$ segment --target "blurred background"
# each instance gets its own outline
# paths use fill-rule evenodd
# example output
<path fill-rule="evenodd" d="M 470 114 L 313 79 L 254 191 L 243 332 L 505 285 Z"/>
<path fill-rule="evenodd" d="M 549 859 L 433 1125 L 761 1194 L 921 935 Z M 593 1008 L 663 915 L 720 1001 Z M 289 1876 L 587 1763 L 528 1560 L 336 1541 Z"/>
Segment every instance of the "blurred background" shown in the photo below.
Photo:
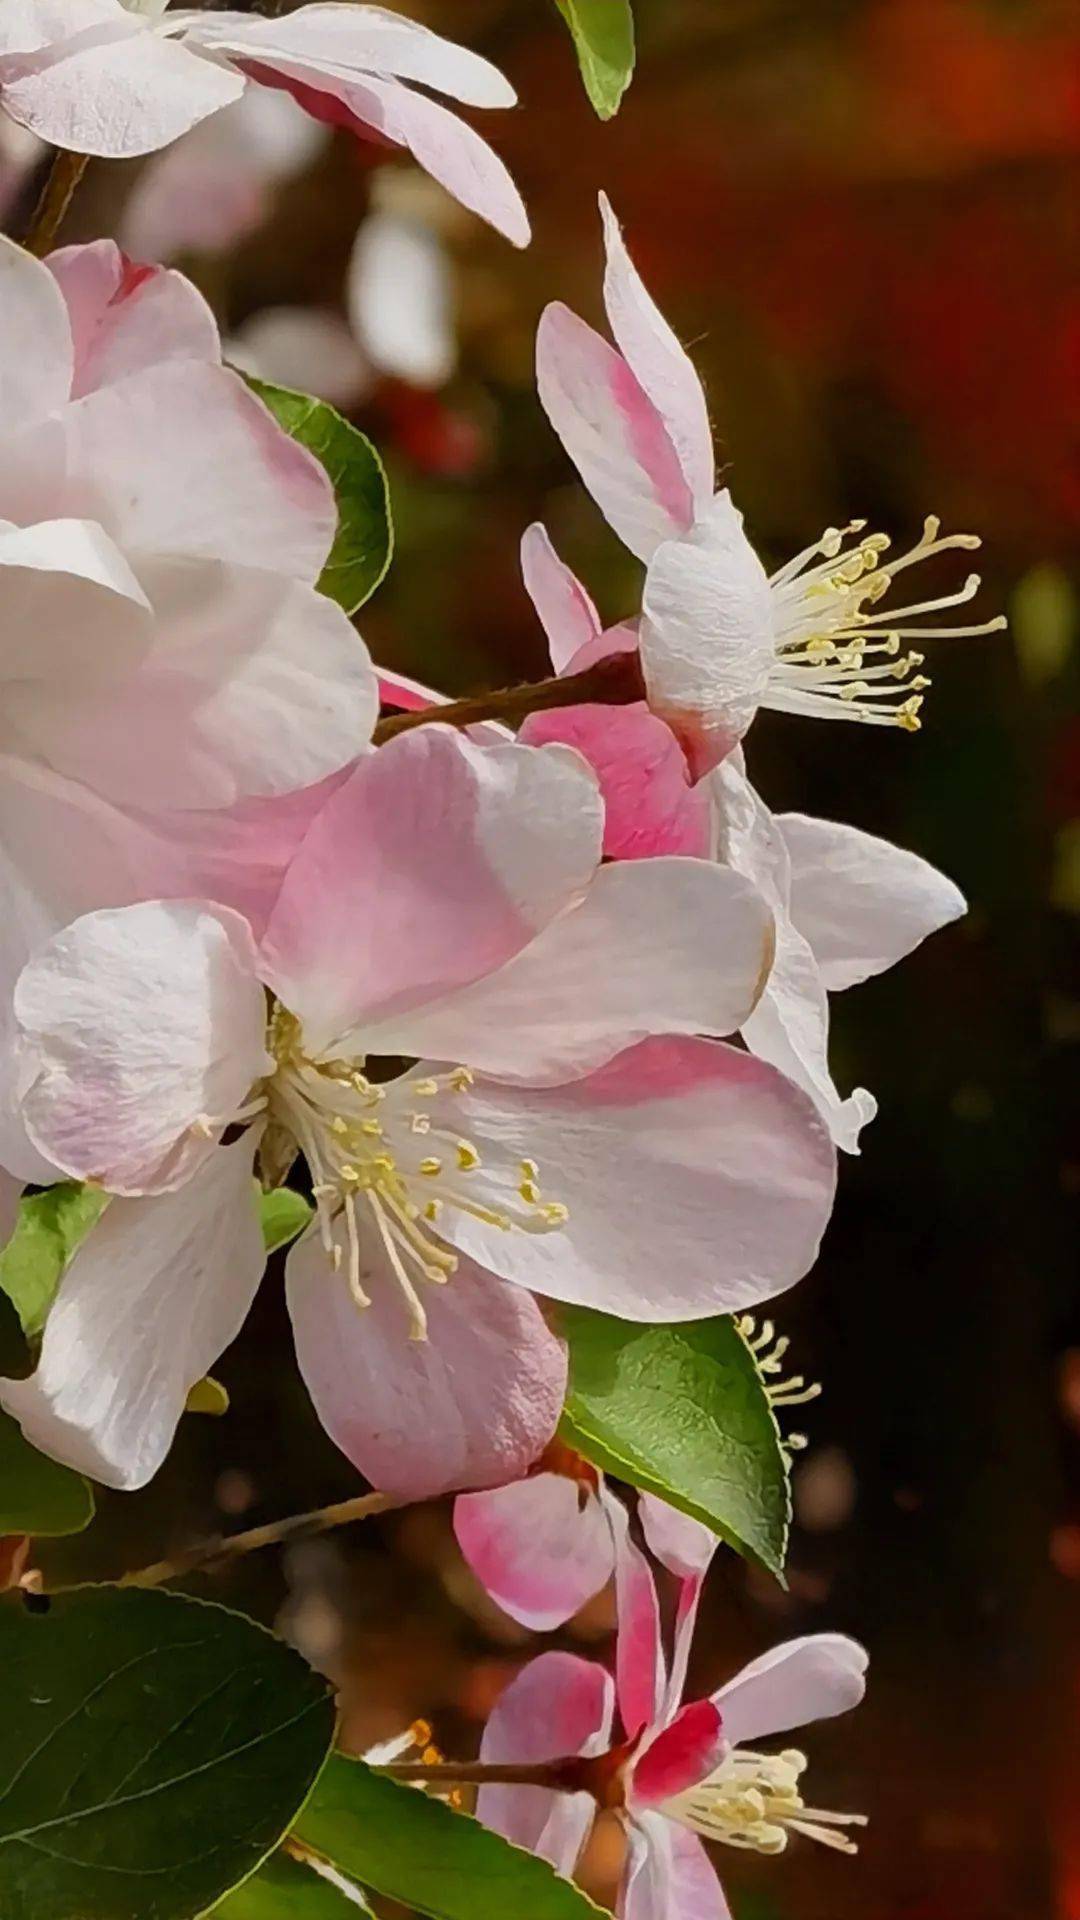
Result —
<path fill-rule="evenodd" d="M 1080 1920 L 1080 1316 L 1071 1268 L 1080 1157 L 1065 1128 L 1080 1036 L 1075 967 L 1080 886 L 1079 605 L 1066 568 L 1080 516 L 1080 301 L 1076 276 L 1077 16 L 1049 0 L 636 0 L 639 71 L 618 119 L 602 127 L 585 102 L 568 37 L 550 0 L 408 0 L 408 12 L 493 57 L 519 88 L 518 112 L 476 117 L 515 173 L 534 219 L 534 246 L 519 256 L 431 189 L 407 162 L 271 109 L 228 117 L 142 168 L 93 167 L 64 238 L 118 234 L 139 258 L 173 257 L 208 293 L 238 363 L 332 399 L 372 435 L 387 459 L 399 539 L 393 571 L 359 621 L 376 659 L 460 693 L 544 672 L 543 641 L 520 582 L 516 545 L 527 522 L 542 516 L 611 621 L 637 608 L 640 578 L 576 481 L 534 397 L 531 348 L 541 305 L 556 296 L 601 325 L 598 187 L 608 189 L 641 271 L 705 377 L 725 474 L 770 565 L 855 515 L 910 545 L 928 510 L 986 540 L 977 619 L 1007 610 L 1008 634 L 930 645 L 931 690 L 919 736 L 762 715 L 750 741 L 750 772 L 773 806 L 839 817 L 913 847 L 957 878 L 971 914 L 891 974 L 833 1002 L 836 1081 L 874 1089 L 882 1112 L 842 1171 L 841 1196 L 819 1268 L 778 1310 L 801 1369 L 824 1382 L 795 1481 L 796 1520 L 787 1593 L 724 1553 L 714 1573 L 691 1680 L 709 1689 L 770 1640 L 829 1627 L 857 1633 L 873 1650 L 872 1689 L 865 1709 L 812 1735 L 814 1796 L 872 1818 L 856 1862 L 796 1843 L 780 1861 L 729 1853 L 721 1863 L 738 1920 Z M 539 1643 L 497 1613 L 462 1567 L 444 1503 L 246 1562 L 213 1579 L 212 1590 L 277 1622 L 344 1687 L 346 1742 L 358 1750 L 423 1715 L 447 1753 L 471 1755 L 496 1694 Z M 355 1476 L 320 1433 L 294 1372 L 280 1290 L 272 1284 L 219 1371 L 233 1398 L 223 1420 L 188 1418 L 169 1466 L 147 1495 L 111 1499 L 87 1541 L 51 1550 L 51 1569 L 108 1575 L 220 1528 L 238 1528 L 357 1491 Z M 15 141 L 0 157 L 0 191 L 16 231 L 36 159 Z M 552 1643 L 609 1652 L 610 1601 L 601 1599 Z M 592 1891 L 611 1897 L 618 1837 L 602 1829 L 586 1866 Z"/>

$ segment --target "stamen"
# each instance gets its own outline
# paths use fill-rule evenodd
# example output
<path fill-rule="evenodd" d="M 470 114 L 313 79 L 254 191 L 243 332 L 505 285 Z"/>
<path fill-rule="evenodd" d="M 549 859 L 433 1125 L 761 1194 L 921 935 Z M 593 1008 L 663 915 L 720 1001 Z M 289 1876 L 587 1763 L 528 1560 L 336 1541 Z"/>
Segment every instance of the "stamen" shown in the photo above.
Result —
<path fill-rule="evenodd" d="M 789 1336 L 777 1335 L 774 1320 L 766 1318 L 759 1327 L 754 1315 L 744 1314 L 736 1319 L 735 1326 L 752 1356 L 774 1418 L 782 1452 L 786 1457 L 804 1449 L 809 1442 L 802 1433 L 783 1434 L 777 1416 L 779 1412 L 811 1402 L 821 1395 L 821 1383 L 808 1382 L 801 1373 L 778 1379 L 791 1343 Z"/>
<path fill-rule="evenodd" d="M 834 1850 L 849 1854 L 857 1852 L 856 1843 L 838 1828 L 866 1825 L 865 1816 L 805 1807 L 798 1785 L 807 1765 L 805 1755 L 792 1749 L 773 1756 L 735 1747 L 706 1780 L 664 1802 L 662 1811 L 680 1824 L 712 1841 L 765 1854 L 778 1854 L 786 1848 L 791 1832 L 800 1834 Z"/>

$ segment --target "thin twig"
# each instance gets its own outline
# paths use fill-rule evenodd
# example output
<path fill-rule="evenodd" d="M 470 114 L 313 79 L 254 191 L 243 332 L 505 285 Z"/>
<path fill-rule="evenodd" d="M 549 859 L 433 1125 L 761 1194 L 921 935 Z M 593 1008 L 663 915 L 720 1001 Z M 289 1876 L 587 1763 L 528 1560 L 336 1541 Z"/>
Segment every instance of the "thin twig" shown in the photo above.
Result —
<path fill-rule="evenodd" d="M 220 1535 L 201 1542 L 174 1557 L 124 1574 L 118 1584 L 125 1586 L 152 1587 L 220 1562 L 227 1561 L 268 1546 L 320 1534 L 326 1531 L 392 1510 L 399 1503 L 382 1493 L 372 1493 L 232 1535 Z"/>
<path fill-rule="evenodd" d="M 487 1765 L 481 1762 L 471 1763 L 442 1762 L 429 1764 L 396 1762 L 373 1766 L 373 1771 L 401 1783 L 423 1783 L 439 1787 L 500 1784 L 538 1786 L 554 1790 L 578 1790 L 568 1786 L 568 1771 L 578 1774 L 581 1769 L 580 1758 L 573 1756 L 566 1759 L 534 1764 L 510 1765 Z"/>
<path fill-rule="evenodd" d="M 377 723 L 373 737 L 376 746 L 415 727 L 438 722 L 462 728 L 481 722 L 494 720 L 513 725 L 532 713 L 585 704 L 625 705 L 642 700 L 646 696 L 636 653 L 621 652 L 605 658 L 580 672 L 392 715 Z"/>
<path fill-rule="evenodd" d="M 39 258 L 50 252 L 67 213 L 76 190 L 88 166 L 89 156 L 60 149 L 55 152 L 23 245 L 27 250 Z"/>

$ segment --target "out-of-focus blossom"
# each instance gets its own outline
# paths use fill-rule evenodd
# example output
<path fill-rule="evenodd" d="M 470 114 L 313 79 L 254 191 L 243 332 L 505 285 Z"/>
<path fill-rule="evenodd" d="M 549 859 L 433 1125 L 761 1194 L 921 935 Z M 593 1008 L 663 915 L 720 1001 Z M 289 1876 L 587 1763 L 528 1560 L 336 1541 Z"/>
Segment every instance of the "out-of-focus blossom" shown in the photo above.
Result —
<path fill-rule="evenodd" d="M 848 1711 L 864 1697 L 867 1656 L 857 1642 L 826 1633 L 789 1642 L 752 1662 L 710 1698 L 681 1705 L 701 1569 L 692 1567 L 684 1584 L 670 1675 L 665 1662 L 657 1595 L 647 1560 L 631 1543 L 623 1523 L 617 1561 L 619 1620 L 615 1683 L 595 1664 L 561 1652 L 543 1654 L 523 1670 L 499 1700 L 485 1730 L 480 1759 L 491 1765 L 560 1762 L 567 1792 L 532 1786 L 484 1785 L 478 1798 L 478 1817 L 513 1842 L 540 1854 L 565 1875 L 573 1872 L 599 1804 L 618 1812 L 630 1841 L 617 1910 L 622 1920 L 730 1920 L 730 1912 L 702 1839 L 775 1855 L 798 1833 L 843 1852 L 855 1850 L 844 1829 L 861 1819 L 806 1806 L 799 1786 L 807 1764 L 802 1752 L 762 1753 L 755 1743 L 793 1727 Z M 616 1703 L 624 1737 L 613 1740 Z"/>
<path fill-rule="evenodd" d="M 563 748 L 481 747 L 431 725 L 366 756 L 324 804 L 287 873 L 261 942 L 238 914 L 194 901 L 88 914 L 34 955 L 16 989 L 22 1118 L 37 1149 L 54 1167 L 118 1194 L 72 1259 L 49 1317 L 37 1374 L 5 1385 L 3 1400 L 39 1446 L 115 1485 L 138 1486 L 160 1465 L 188 1393 L 240 1327 L 264 1265 L 250 1183 L 256 1149 L 271 1179 L 303 1152 L 313 1181 L 319 1220 L 288 1256 L 288 1294 L 301 1368 L 327 1431 L 378 1486 L 405 1498 L 516 1478 L 552 1437 L 565 1385 L 565 1356 L 526 1289 L 653 1322 L 740 1308 L 792 1284 L 812 1261 L 833 1200 L 834 1153 L 810 1103 L 780 1075 L 741 1051 L 698 1036 L 737 1028 L 755 999 L 772 936 L 768 910 L 754 888 L 721 866 L 683 860 L 600 866 L 602 803 L 588 768 Z M 370 1056 L 421 1062 L 385 1085 L 368 1074 Z"/>
<path fill-rule="evenodd" d="M 453 371 L 456 360 L 452 272 L 443 235 L 452 209 L 424 176 L 387 168 L 376 175 L 372 187 L 372 209 L 358 231 L 347 275 L 347 307 L 355 336 L 368 361 L 381 372 L 423 389 L 443 386 Z"/>
<path fill-rule="evenodd" d="M 315 118 L 408 150 L 450 193 L 519 246 L 529 242 L 528 216 L 505 166 L 473 129 L 411 83 L 435 89 L 467 105 L 489 108 L 512 106 L 517 96 L 502 75 L 481 57 L 382 7 L 317 2 L 271 20 L 242 13 L 170 8 L 158 0 L 6 0 L 0 15 L 0 104 L 13 120 L 60 148 L 117 158 L 154 152 L 241 98 L 249 79 L 289 93 Z"/>
<path fill-rule="evenodd" d="M 330 309 L 291 306 L 262 309 L 240 325 L 224 343 L 223 350 L 230 365 L 272 383 L 311 394 L 338 408 L 350 409 L 369 392 L 373 377 L 344 318 Z"/>

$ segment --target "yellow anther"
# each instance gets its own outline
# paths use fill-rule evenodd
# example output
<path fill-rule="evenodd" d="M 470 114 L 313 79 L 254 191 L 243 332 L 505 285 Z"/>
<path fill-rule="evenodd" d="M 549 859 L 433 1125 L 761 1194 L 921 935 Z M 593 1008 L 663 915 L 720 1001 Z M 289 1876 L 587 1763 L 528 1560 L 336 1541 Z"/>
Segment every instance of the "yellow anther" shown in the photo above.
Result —
<path fill-rule="evenodd" d="M 431 1123 L 430 1116 L 420 1112 L 414 1112 L 409 1117 L 410 1130 L 415 1134 L 425 1134 L 430 1131 Z"/>
<path fill-rule="evenodd" d="M 534 1180 L 523 1179 L 518 1186 L 518 1192 L 521 1198 L 529 1205 L 538 1205 L 540 1201 L 540 1189 Z"/>
<path fill-rule="evenodd" d="M 330 1129 L 333 1134 L 339 1138 L 344 1137 L 349 1133 L 349 1125 L 341 1115 L 334 1115 L 330 1122 Z"/>
<path fill-rule="evenodd" d="M 451 1089 L 456 1092 L 466 1091 L 474 1085 L 475 1077 L 470 1069 L 462 1065 L 453 1069 L 448 1077 L 448 1083 Z"/>
<path fill-rule="evenodd" d="M 539 1212 L 543 1220 L 550 1225 L 555 1226 L 564 1225 L 569 1218 L 569 1208 L 561 1202 L 546 1202 L 539 1207 Z"/>
<path fill-rule="evenodd" d="M 436 1198 L 427 1202 L 423 1208 L 423 1218 L 431 1223 L 437 1222 L 443 1210 L 443 1204 L 440 1199 Z"/>
<path fill-rule="evenodd" d="M 525 1180 L 539 1180 L 539 1168 L 537 1162 L 527 1158 L 519 1161 L 519 1172 Z"/>
<path fill-rule="evenodd" d="M 423 1159 L 419 1164 L 419 1173 L 427 1177 L 436 1178 L 443 1172 L 443 1162 L 437 1156 L 430 1156 Z"/>
<path fill-rule="evenodd" d="M 457 1163 L 459 1170 L 463 1172 L 472 1172 L 481 1166 L 481 1157 L 475 1146 L 465 1138 L 457 1140 L 455 1144 Z"/>
<path fill-rule="evenodd" d="M 410 1083 L 410 1091 L 420 1098 L 434 1098 L 439 1092 L 438 1081 L 432 1077 Z"/>

